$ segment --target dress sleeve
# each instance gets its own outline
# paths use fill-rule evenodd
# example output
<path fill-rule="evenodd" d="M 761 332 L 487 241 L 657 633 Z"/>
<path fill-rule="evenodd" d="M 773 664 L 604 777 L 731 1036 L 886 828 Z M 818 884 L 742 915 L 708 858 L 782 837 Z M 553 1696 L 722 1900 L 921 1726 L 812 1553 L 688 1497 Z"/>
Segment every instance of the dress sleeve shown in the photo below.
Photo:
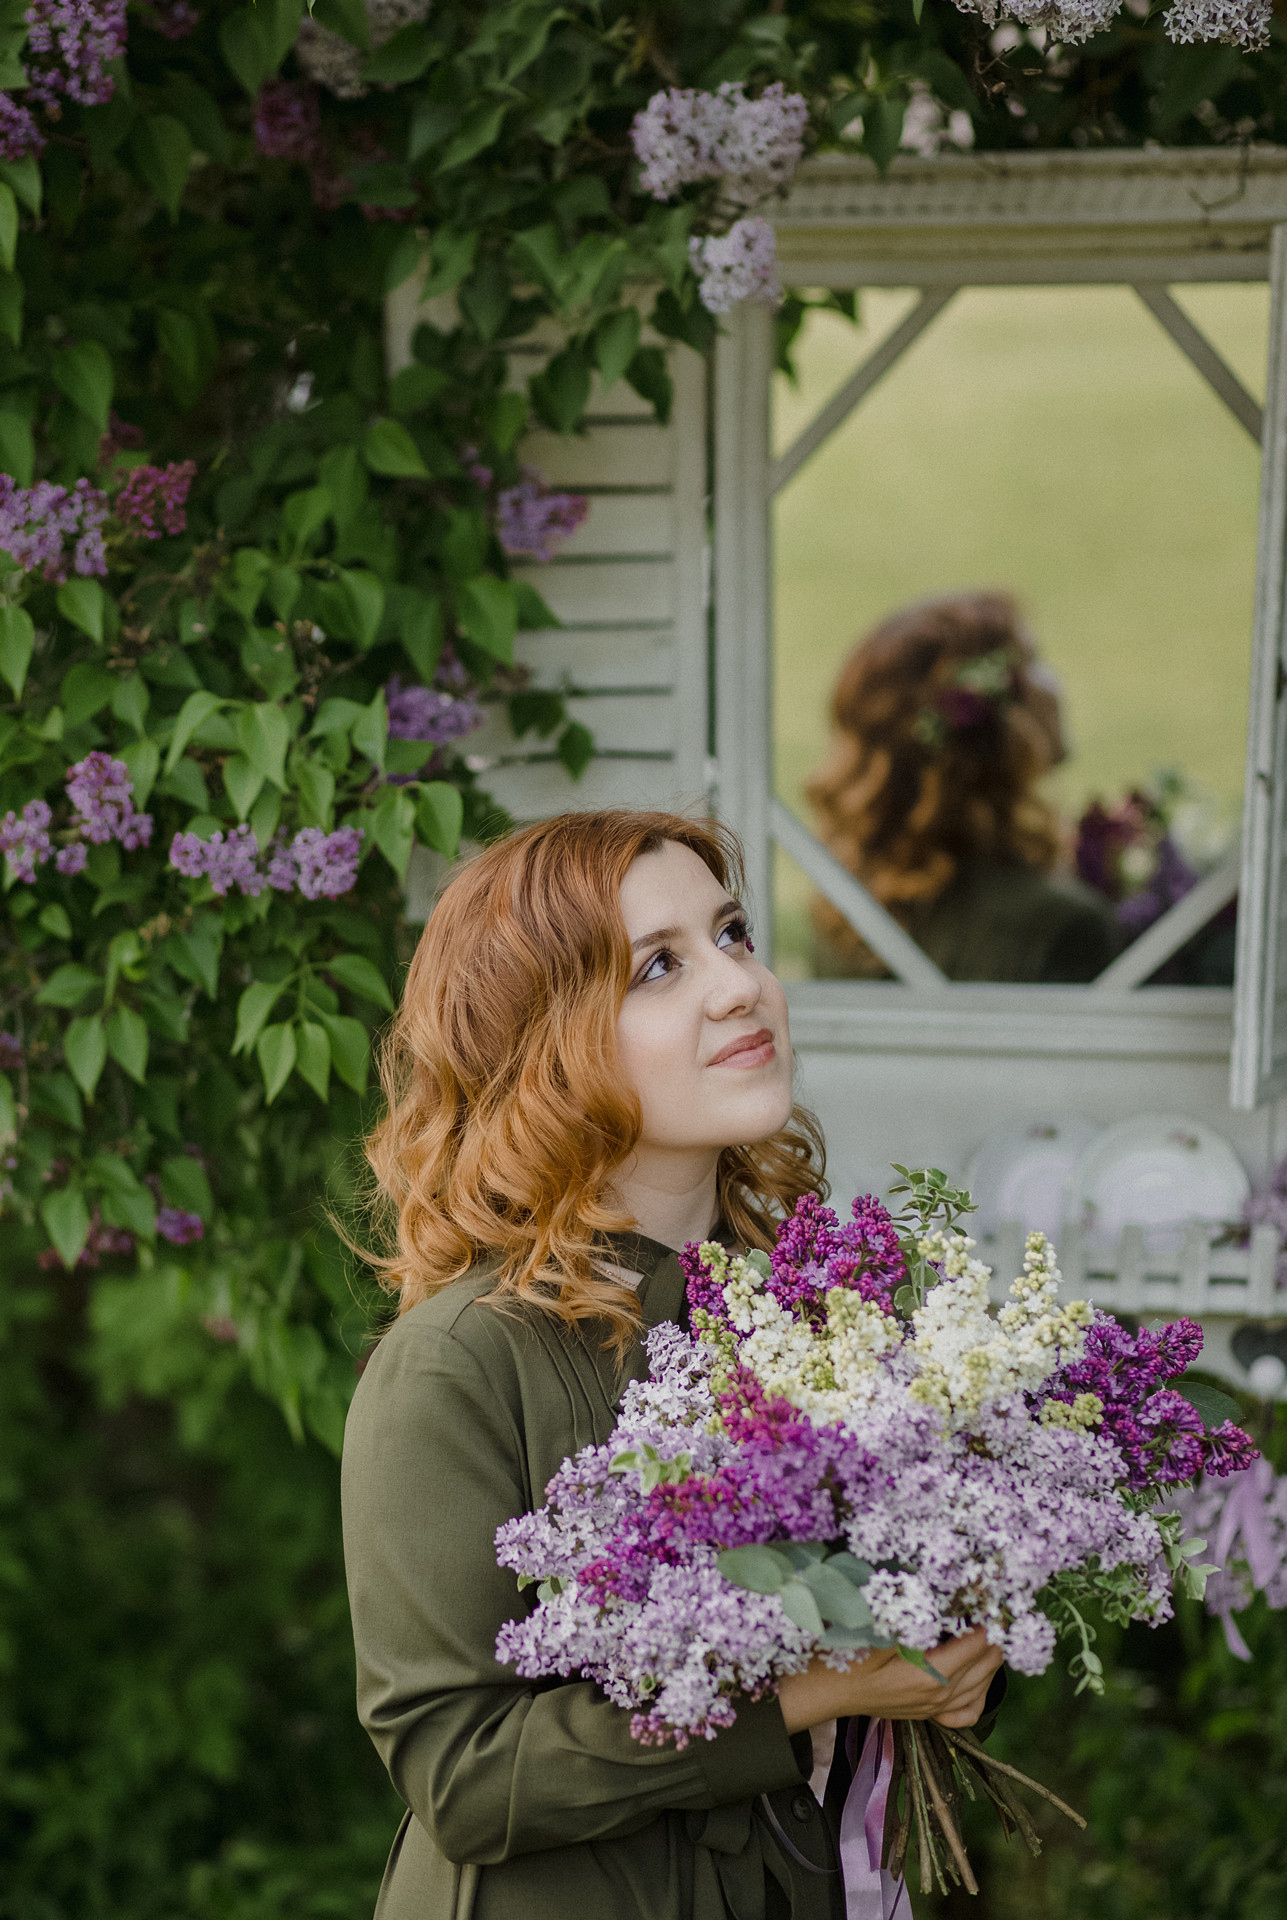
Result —
<path fill-rule="evenodd" d="M 357 1658 L 359 1714 L 402 1798 L 450 1861 L 488 1866 L 524 1853 L 633 1832 L 667 1809 L 705 1810 L 799 1783 L 807 1776 L 792 1748 L 776 1697 L 740 1704 L 734 1727 L 681 1751 L 641 1747 L 629 1734 L 629 1717 L 588 1681 L 540 1686 L 520 1681 L 494 1657 L 497 1631 L 524 1607 L 514 1575 L 497 1564 L 493 1537 L 500 1523 L 526 1509 L 515 1420 L 462 1342 L 434 1325 L 400 1326 L 377 1349 L 355 1396 L 346 1432 L 343 1472 L 345 1554 Z"/>

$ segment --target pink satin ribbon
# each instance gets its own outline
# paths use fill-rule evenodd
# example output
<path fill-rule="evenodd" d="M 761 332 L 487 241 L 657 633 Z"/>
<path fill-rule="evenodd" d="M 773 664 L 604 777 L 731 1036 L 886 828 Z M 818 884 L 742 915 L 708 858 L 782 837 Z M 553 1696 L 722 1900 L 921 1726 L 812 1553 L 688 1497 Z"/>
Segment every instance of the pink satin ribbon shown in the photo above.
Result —
<path fill-rule="evenodd" d="M 1228 1486 L 1210 1556 L 1222 1568 L 1228 1563 L 1240 1535 L 1245 1557 L 1255 1586 L 1262 1589 L 1278 1570 L 1279 1558 L 1266 1517 L 1266 1504 L 1275 1487 L 1274 1467 L 1262 1455 L 1247 1468 L 1229 1477 Z M 1220 1616 L 1229 1648 L 1239 1659 L 1250 1660 L 1252 1656 L 1233 1620 L 1232 1613 L 1226 1610 Z"/>
<path fill-rule="evenodd" d="M 853 1776 L 842 1814 L 840 1838 L 847 1920 L 913 1920 L 904 1878 L 896 1878 L 881 1866 L 885 1817 L 893 1773 L 894 1737 L 890 1720 L 870 1720 L 860 1758 L 857 1754 L 857 1720 L 849 1722 L 847 1750 Z"/>

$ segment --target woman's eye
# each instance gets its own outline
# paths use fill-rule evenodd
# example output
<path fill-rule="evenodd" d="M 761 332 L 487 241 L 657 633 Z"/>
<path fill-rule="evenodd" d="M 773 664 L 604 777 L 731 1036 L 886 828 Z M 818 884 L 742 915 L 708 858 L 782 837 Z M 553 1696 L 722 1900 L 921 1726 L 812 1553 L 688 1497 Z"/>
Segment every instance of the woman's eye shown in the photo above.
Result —
<path fill-rule="evenodd" d="M 677 964 L 674 955 L 667 950 L 661 950 L 650 960 L 638 977 L 638 983 L 643 984 L 664 978 Z"/>
<path fill-rule="evenodd" d="M 744 945 L 749 953 L 754 951 L 750 936 L 750 929 L 747 921 L 743 918 L 735 918 L 724 925 L 717 939 L 717 944 L 722 947 Z"/>

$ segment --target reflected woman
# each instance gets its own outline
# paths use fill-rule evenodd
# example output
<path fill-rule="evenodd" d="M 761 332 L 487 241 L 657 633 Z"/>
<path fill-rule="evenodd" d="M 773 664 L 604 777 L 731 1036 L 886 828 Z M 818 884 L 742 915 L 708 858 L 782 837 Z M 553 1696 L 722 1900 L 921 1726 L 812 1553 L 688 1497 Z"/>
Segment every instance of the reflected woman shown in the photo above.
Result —
<path fill-rule="evenodd" d="M 821 839 L 905 928 L 946 975 L 954 980 L 1044 983 L 1090 982 L 1107 966 L 1124 943 L 1109 903 L 1077 881 L 1053 874 L 1059 851 L 1058 821 L 1037 788 L 1043 776 L 1066 756 L 1054 677 L 1037 662 L 1013 600 L 1002 592 L 978 592 L 926 601 L 889 616 L 855 648 L 841 671 L 831 703 L 834 735 L 830 756 L 807 784 Z M 829 903 L 814 902 L 815 973 L 822 977 L 884 977 L 887 968 Z"/>
<path fill-rule="evenodd" d="M 845 1901 L 832 1827 L 809 1782 L 837 1717 L 872 1715 L 976 1724 L 1001 1660 L 978 1631 L 947 1642 L 932 1655 L 947 1685 L 883 1649 L 841 1673 L 817 1662 L 757 1701 L 740 1701 L 734 1725 L 681 1751 L 639 1745 L 629 1715 L 587 1680 L 532 1685 L 495 1658 L 497 1629 L 534 1602 L 495 1558 L 498 1525 L 542 1503 L 546 1484 L 568 1454 L 609 1438 L 626 1382 L 647 1371 L 641 1333 L 687 1314 L 677 1249 L 715 1234 L 731 1248 L 769 1247 L 781 1215 L 823 1182 L 817 1126 L 794 1106 L 786 994 L 753 952 L 730 839 L 712 826 L 669 815 L 601 812 L 546 821 L 485 852 L 453 878 L 429 921 L 409 973 L 387 1060 L 388 1113 L 367 1147 L 393 1220 L 385 1277 L 401 1310 L 366 1366 L 349 1415 L 343 1462 L 345 1549 L 357 1651 L 359 1711 L 406 1806 L 376 1910 L 382 1920 L 843 1920 Z M 843 1796 L 843 1739 L 828 1783 Z"/>

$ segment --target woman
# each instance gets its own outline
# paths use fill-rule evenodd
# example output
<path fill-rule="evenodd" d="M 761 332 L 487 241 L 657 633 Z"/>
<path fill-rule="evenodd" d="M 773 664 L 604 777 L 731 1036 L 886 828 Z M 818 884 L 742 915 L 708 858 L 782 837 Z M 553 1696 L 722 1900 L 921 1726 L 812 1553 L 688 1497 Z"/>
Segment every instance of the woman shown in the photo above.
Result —
<path fill-rule="evenodd" d="M 1039 780 L 1065 756 L 1054 678 L 1037 663 L 1011 597 L 990 591 L 929 601 L 892 615 L 858 645 L 841 671 L 833 698 L 834 748 L 806 788 L 825 843 L 891 912 L 947 976 L 956 980 L 1054 983 L 1092 981 L 1125 944 L 1109 904 L 1076 880 L 1051 877 L 1060 846 L 1056 818 L 1037 790 Z M 880 976 L 887 969 L 828 902 L 814 906 L 816 972 L 824 977 Z"/>
<path fill-rule="evenodd" d="M 533 1601 L 497 1563 L 493 1539 L 500 1522 L 535 1507 L 564 1456 L 608 1437 L 625 1383 L 647 1371 L 640 1331 L 686 1312 L 676 1249 L 717 1231 L 729 1245 L 770 1246 L 776 1218 L 823 1180 L 815 1123 L 792 1105 L 792 1061 L 784 992 L 755 956 L 736 885 L 737 853 L 720 829 L 666 814 L 596 813 L 548 820 L 489 850 L 451 880 L 412 962 L 386 1062 L 388 1113 L 367 1148 L 397 1229 L 384 1272 L 402 1311 L 366 1365 L 349 1418 L 344 1457 L 345 1544 L 358 1658 L 360 1713 L 406 1806 L 376 1911 L 382 1920 L 831 1920 L 844 1904 L 825 1816 L 807 1788 L 814 1763 L 810 1732 L 844 1715 L 879 1714 L 974 1724 L 1000 1659 L 976 1632 L 934 1655 L 947 1686 L 886 1652 L 842 1674 L 816 1664 L 758 1703 L 742 1702 L 733 1728 L 679 1752 L 637 1745 L 625 1713 L 588 1682 L 532 1686 L 494 1659 L 497 1629 Z"/>

